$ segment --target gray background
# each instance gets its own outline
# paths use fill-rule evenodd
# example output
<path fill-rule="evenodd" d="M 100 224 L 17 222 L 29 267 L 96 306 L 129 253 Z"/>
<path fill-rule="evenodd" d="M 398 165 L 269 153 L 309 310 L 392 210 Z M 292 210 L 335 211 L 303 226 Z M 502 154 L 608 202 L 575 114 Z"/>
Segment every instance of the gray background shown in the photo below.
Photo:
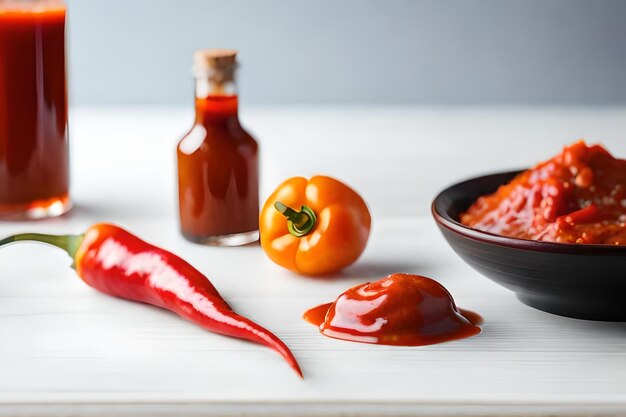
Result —
<path fill-rule="evenodd" d="M 239 80 L 243 101 L 256 104 L 317 103 L 349 104 L 626 104 L 626 1 L 595 1 L 567 0 L 531 1 L 489 0 L 467 1 L 441 0 L 385 0 L 68 0 L 70 15 L 70 61 L 71 95 L 73 104 L 153 104 L 164 105 L 189 103 L 192 97 L 191 56 L 196 48 L 217 46 L 239 48 L 241 65 Z"/>

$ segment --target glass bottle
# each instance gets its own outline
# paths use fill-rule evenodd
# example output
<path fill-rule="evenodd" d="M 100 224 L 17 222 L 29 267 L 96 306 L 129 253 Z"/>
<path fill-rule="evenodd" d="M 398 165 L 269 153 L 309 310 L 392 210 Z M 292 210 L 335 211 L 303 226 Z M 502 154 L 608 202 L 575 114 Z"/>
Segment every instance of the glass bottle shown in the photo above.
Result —
<path fill-rule="evenodd" d="M 241 125 L 238 116 L 238 98 L 235 81 L 236 61 L 236 51 L 223 49 L 198 50 L 194 55 L 194 74 L 196 82 L 195 101 L 195 122 L 191 129 L 180 141 L 177 148 L 180 227 L 184 237 L 193 242 L 222 246 L 235 246 L 247 244 L 258 240 L 258 221 L 259 211 L 258 188 L 258 144 Z"/>
<path fill-rule="evenodd" d="M 65 37 L 66 5 L 60 0 L 0 0 L 0 220 L 31 219 L 60 215 L 68 210 L 71 205 L 68 195 L 69 179 Z"/>

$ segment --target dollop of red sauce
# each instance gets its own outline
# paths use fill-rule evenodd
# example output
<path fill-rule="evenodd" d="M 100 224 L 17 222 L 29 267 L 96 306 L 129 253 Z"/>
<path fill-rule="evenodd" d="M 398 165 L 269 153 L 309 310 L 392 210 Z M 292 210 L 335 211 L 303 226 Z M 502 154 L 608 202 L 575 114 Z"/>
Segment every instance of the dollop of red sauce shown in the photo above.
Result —
<path fill-rule="evenodd" d="M 321 333 L 329 337 L 357 342 L 390 345 L 416 346 L 433 344 L 472 336 L 481 332 L 478 326 L 483 320 L 477 314 L 457 308 L 449 292 L 435 280 L 421 276 L 409 274 L 394 274 L 377 281 L 356 286 L 342 293 L 335 302 L 321 305 L 305 312 L 303 319 L 319 327 Z"/>
<path fill-rule="evenodd" d="M 626 160 L 616 159 L 601 145 L 587 146 L 583 140 L 564 148 L 562 153 L 516 176 L 509 184 L 501 186 L 495 193 L 480 197 L 460 218 L 462 223 L 470 227 L 500 235 L 533 240 L 568 243 L 626 245 Z"/>

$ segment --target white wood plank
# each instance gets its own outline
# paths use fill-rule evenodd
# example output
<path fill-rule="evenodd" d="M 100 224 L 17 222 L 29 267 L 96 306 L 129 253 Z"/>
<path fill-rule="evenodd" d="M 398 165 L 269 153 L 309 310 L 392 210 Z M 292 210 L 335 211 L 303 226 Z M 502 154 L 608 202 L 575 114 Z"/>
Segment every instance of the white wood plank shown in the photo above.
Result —
<path fill-rule="evenodd" d="M 0 223 L 0 235 L 21 231 L 78 232 L 95 221 L 114 221 L 179 254 L 206 273 L 235 308 L 276 332 L 293 349 L 307 378 L 301 382 L 278 355 L 266 348 L 205 332 L 167 312 L 101 295 L 83 284 L 68 267 L 69 262 L 60 251 L 36 245 L 15 245 L 0 251 L 0 416 L 17 415 L 244 415 L 560 415 L 619 414 L 626 409 L 626 323 L 599 323 L 561 318 L 530 309 L 517 301 L 513 295 L 468 268 L 447 246 L 428 214 L 430 200 L 437 190 L 451 182 L 483 172 L 528 165 L 558 151 L 559 147 L 584 133 L 592 139 L 605 141 L 614 152 L 626 157 L 626 109 L 594 111 L 499 109 L 448 110 L 416 109 L 272 109 L 245 113 L 243 119 L 261 139 L 264 165 L 263 190 L 265 196 L 280 179 L 291 174 L 323 172 L 346 179 L 362 192 L 375 214 L 375 228 L 363 259 L 330 281 L 299 277 L 272 264 L 258 246 L 230 249 L 200 247 L 184 241 L 176 230 L 173 145 L 191 117 L 183 110 L 89 109 L 73 113 L 73 174 L 76 211 L 62 218 L 38 223 Z M 299 317 L 306 308 L 331 300 L 347 287 L 397 271 L 419 273 L 439 279 L 452 293 L 460 306 L 480 312 L 486 319 L 481 336 L 429 347 L 409 348 L 355 344 L 325 338 Z M 309 139 L 319 144 L 307 158 L 297 158 L 283 145 L 292 138 Z"/>

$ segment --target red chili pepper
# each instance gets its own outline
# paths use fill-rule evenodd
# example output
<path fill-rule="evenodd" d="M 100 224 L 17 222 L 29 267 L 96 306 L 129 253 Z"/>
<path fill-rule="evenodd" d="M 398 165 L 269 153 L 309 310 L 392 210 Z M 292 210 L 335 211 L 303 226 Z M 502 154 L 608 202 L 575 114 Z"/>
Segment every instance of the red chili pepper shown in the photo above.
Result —
<path fill-rule="evenodd" d="M 31 233 L 19 234 L 0 240 L 0 246 L 17 241 L 36 241 L 50 244 L 65 250 L 74 260 L 73 266 L 84 282 L 101 292 L 117 297 L 149 304 L 167 309 L 190 321 L 210 331 L 255 342 L 269 347 L 280 353 L 294 370 L 302 377 L 302 373 L 296 360 L 290 350 L 278 337 L 259 325 L 233 311 L 207 278 L 191 265 L 174 254 L 149 244 L 121 228 L 108 224 L 96 224 L 80 235 L 51 235 Z"/>

